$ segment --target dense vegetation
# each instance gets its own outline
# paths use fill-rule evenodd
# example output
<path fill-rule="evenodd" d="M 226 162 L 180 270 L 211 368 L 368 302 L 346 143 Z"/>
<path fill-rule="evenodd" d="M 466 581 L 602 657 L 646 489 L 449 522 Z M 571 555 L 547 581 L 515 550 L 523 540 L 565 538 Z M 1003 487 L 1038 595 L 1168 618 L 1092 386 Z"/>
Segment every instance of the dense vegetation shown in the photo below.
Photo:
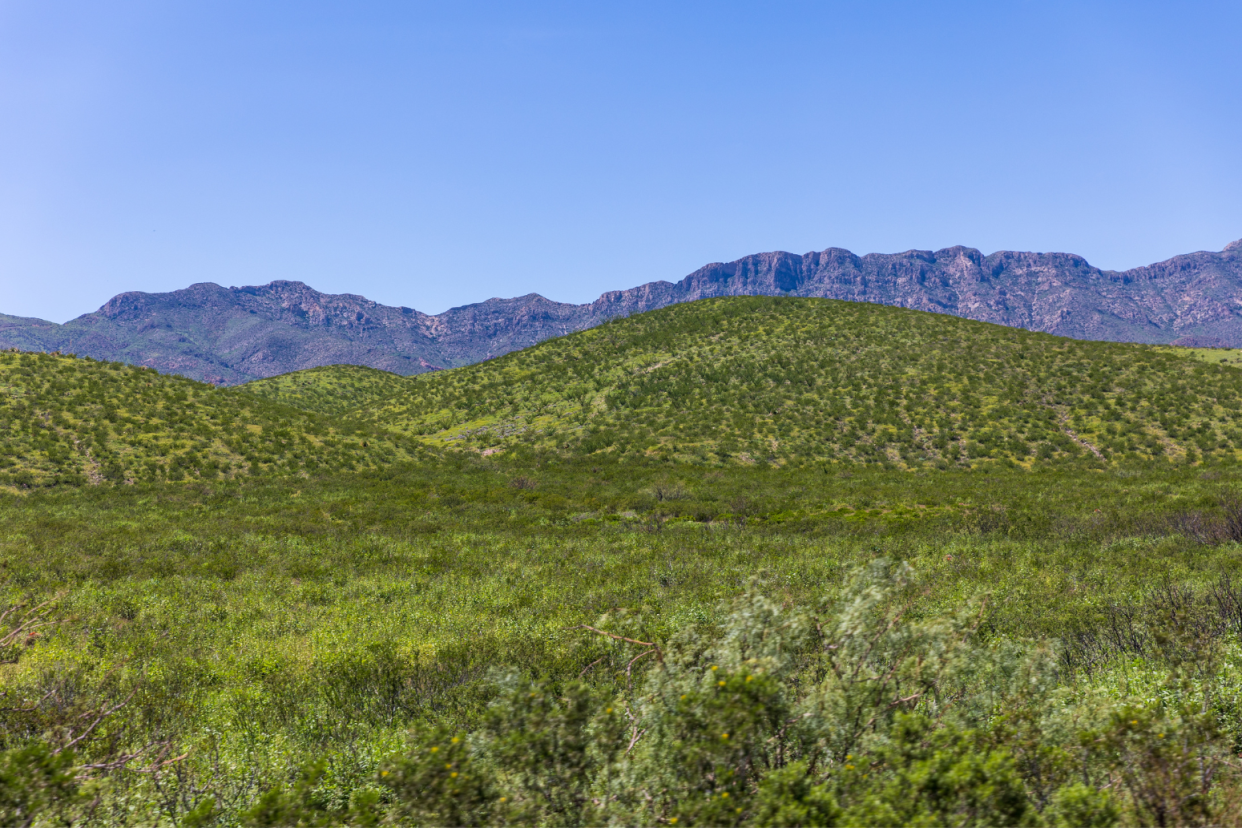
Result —
<path fill-rule="evenodd" d="M 409 379 L 356 365 L 319 368 L 225 389 L 135 367 L 51 354 L 0 352 L 0 486 L 29 487 L 373 468 L 422 455 L 417 443 L 487 452 L 526 449 L 711 463 L 875 463 L 903 468 L 964 466 L 991 463 L 1092 465 L 1235 460 L 1242 443 L 1242 375 L 1225 352 L 1080 342 L 949 317 L 878 306 L 809 299 L 737 298 L 696 302 L 624 319 L 479 365 Z"/>
<path fill-rule="evenodd" d="M 340 415 L 360 408 L 364 408 L 401 393 L 408 387 L 409 380 L 396 374 L 364 366 L 334 365 L 285 374 L 248 383 L 244 387 L 246 391 L 263 398 L 319 414 Z"/>
<path fill-rule="evenodd" d="M 332 469 L 373 468 L 420 455 L 419 447 L 381 431 L 344 423 L 232 389 L 224 389 L 143 368 L 61 355 L 0 351 L 0 486 L 22 490 L 38 487 L 167 480 L 224 478 L 261 473 L 286 474 Z"/>
<path fill-rule="evenodd" d="M 980 698 L 992 679 L 948 671 L 937 681 L 949 682 L 971 709 L 965 720 L 919 702 L 893 708 L 946 728 L 954 761 L 991 761 L 1024 745 L 1087 762 L 1093 786 L 1115 760 L 1105 755 L 1077 756 L 1074 744 L 1126 704 L 1144 704 L 1142 739 L 1154 739 L 1171 714 L 1164 705 L 1210 694 L 1211 729 L 1192 723 L 1212 751 L 1225 750 L 1238 735 L 1234 631 L 1212 595 L 1237 594 L 1237 546 L 1230 539 L 1231 504 L 1220 502 L 1237 483 L 1236 473 L 820 470 L 527 463 L 463 457 L 458 462 L 324 479 L 302 479 L 294 487 L 272 479 L 50 491 L 0 501 L 5 603 L 28 608 L 43 602 L 50 625 L 19 636 L 2 670 L 1 750 L 65 744 L 82 733 L 80 720 L 125 702 L 74 748 L 76 767 L 106 766 L 147 747 L 130 771 L 87 770 L 99 824 L 172 823 L 209 802 L 226 825 L 260 804 L 265 790 L 276 790 L 271 807 L 326 809 L 341 821 L 373 792 L 380 810 L 414 809 L 422 821 L 453 824 L 460 815 L 423 796 L 428 768 L 408 764 L 449 733 L 474 732 L 461 759 L 489 777 L 479 803 L 487 820 L 501 819 L 499 796 L 526 810 L 503 818 L 573 822 L 573 815 L 549 816 L 533 778 L 513 778 L 524 746 L 494 744 L 489 733 L 542 731 L 496 723 L 536 715 L 584 729 L 555 751 L 589 743 L 594 761 L 563 790 L 571 800 L 599 795 L 608 755 L 620 761 L 633 734 L 595 729 L 607 708 L 642 707 L 659 727 L 695 727 L 734 733 L 741 750 L 757 749 L 778 712 L 810 703 L 815 638 L 802 634 L 816 626 L 798 620 L 789 655 L 795 662 L 761 668 L 771 675 L 753 699 L 741 669 L 722 651 L 739 621 L 730 614 L 765 595 L 780 604 L 772 635 L 792 634 L 789 619 L 839 612 L 843 581 L 856 568 L 882 559 L 910 562 L 897 594 L 921 641 L 942 621 L 952 646 L 1038 668 L 1038 693 L 999 695 L 1015 715 L 1080 715 L 1081 730 L 1027 731 L 1014 743 L 1004 718 L 992 720 Z M 729 792 L 753 822 L 761 777 L 802 760 L 812 771 L 800 782 L 793 770 L 764 784 L 816 788 L 844 812 L 870 800 L 837 785 L 862 781 L 841 775 L 845 764 L 875 768 L 875 784 L 900 784 L 888 750 L 916 751 L 921 743 L 859 745 L 869 764 L 816 757 L 812 742 L 764 760 L 721 788 L 704 775 L 702 791 Z M 1205 657 L 1219 650 L 1196 675 L 1199 691 L 1179 691 L 1179 664 L 1160 640 L 1167 588 L 1190 595 L 1174 608 L 1195 621 Z M 701 682 L 711 664 L 727 665 L 730 697 L 678 722 L 648 707 L 651 688 Z M 1004 771 L 1017 807 L 1041 813 L 1053 796 L 1026 768 Z M 642 821 L 721 819 L 715 812 L 694 817 L 695 794 L 672 793 Z M 584 623 L 664 648 L 667 676 L 651 657 L 626 667 L 643 649 L 577 627 Z M 1203 806 L 1219 820 L 1229 777 L 1222 769 Z M 586 820 L 616 818 L 630 805 L 624 796 Z M 322 775 L 298 787 L 303 767 L 323 759 Z M 973 601 L 967 633 L 948 622 Z M 1144 807 L 1119 794 L 1108 802 L 1121 813 Z M 1059 687 L 1066 707 L 1052 707 L 1045 694 Z M 136 772 L 184 755 L 157 774 Z M 754 717 L 753 725 L 734 725 L 734 716 Z"/>
<path fill-rule="evenodd" d="M 1242 640 L 1242 468 L 1231 460 L 1238 370 L 1168 349 L 1077 343 L 958 320 L 827 302 L 748 299 L 693 304 L 608 325 L 477 367 L 408 379 L 338 366 L 224 390 L 133 368 L 54 356 L 3 355 L 0 444 L 31 479 L 0 490 L 0 824 L 196 825 L 467 824 L 1041 825 L 1228 824 L 1242 812 Z M 129 470 L 202 435 L 229 458 L 290 434 L 278 462 L 139 476 L 133 485 L 58 485 L 45 446 L 90 436 L 101 419 L 104 445 Z M 920 430 L 948 422 L 945 447 L 889 441 L 890 417 Z M 530 425 L 500 438 L 485 422 Z M 688 429 L 653 427 L 681 412 Z M 1171 415 L 1161 396 L 1178 393 L 1184 403 Z M 468 449 L 431 452 L 413 442 Z"/>
<path fill-rule="evenodd" d="M 700 463 L 739 462 L 804 463 L 821 461 L 943 467 L 993 461 L 1030 465 L 1041 462 L 1132 463 L 1161 459 L 1178 462 L 1237 458 L 1242 438 L 1242 371 L 1193 358 L 1180 350 L 1112 343 L 1082 342 L 951 317 L 881 306 L 816 299 L 732 298 L 694 302 L 621 320 L 478 365 L 410 379 L 405 393 L 358 413 L 361 421 L 407 431 L 439 445 L 462 445 L 485 451 L 526 445 L 569 452 L 654 456 Z"/>

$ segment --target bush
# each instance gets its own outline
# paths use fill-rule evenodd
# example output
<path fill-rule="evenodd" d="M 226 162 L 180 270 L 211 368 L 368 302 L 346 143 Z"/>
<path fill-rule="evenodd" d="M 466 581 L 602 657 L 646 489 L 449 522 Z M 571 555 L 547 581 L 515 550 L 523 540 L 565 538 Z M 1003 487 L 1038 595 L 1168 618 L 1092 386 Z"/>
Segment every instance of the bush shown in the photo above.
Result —
<path fill-rule="evenodd" d="M 35 742 L 24 747 L 0 752 L 0 824 L 8 826 L 30 826 L 37 816 L 47 817 L 68 811 L 80 797 L 79 786 L 73 774 L 74 758 L 72 751 L 56 752 L 45 743 Z"/>
<path fill-rule="evenodd" d="M 910 619 L 912 586 L 909 568 L 878 562 L 856 574 L 841 599 L 817 615 L 778 605 L 752 590 L 733 603 L 720 627 L 688 627 L 663 645 L 611 632 L 609 637 L 642 648 L 620 674 L 629 677 L 637 659 L 647 666 L 638 682 L 609 691 L 575 681 L 559 687 L 504 675 L 482 725 L 470 735 L 431 730 L 381 776 L 403 817 L 427 825 L 506 823 L 561 825 L 631 822 L 680 825 L 1037 825 L 1112 825 L 1123 813 L 1114 796 L 1079 780 L 1103 773 L 1123 781 L 1134 814 L 1157 823 L 1198 824 L 1213 815 L 1203 761 L 1216 744 L 1204 717 L 1156 715 L 1122 707 L 1102 714 L 1089 705 L 1066 714 L 1065 698 L 1052 702 L 1056 660 L 1046 648 L 981 641 L 967 612 L 948 619 Z M 1087 745 L 1075 761 L 1065 745 Z"/>

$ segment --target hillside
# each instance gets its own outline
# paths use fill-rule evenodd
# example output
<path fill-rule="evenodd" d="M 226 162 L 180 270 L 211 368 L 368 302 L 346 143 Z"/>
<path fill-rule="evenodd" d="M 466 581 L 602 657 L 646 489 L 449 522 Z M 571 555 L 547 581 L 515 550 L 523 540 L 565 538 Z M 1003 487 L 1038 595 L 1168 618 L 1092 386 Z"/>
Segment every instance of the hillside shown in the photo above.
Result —
<path fill-rule="evenodd" d="M 247 383 L 238 389 L 262 398 L 313 413 L 333 415 L 340 415 L 359 408 L 364 408 L 396 395 L 408 388 L 409 380 L 395 374 L 362 366 L 346 365 L 334 365 L 294 372 Z"/>
<path fill-rule="evenodd" d="M 1071 340 L 945 316 L 874 305 L 814 299 L 736 298 L 703 300 L 620 320 L 482 364 L 420 377 L 401 395 L 356 414 L 360 421 L 413 434 L 434 445 L 454 445 L 488 453 L 524 446 L 578 454 L 638 455 L 700 462 L 787 463 L 816 460 L 941 467 L 1002 460 L 1027 465 L 1044 461 L 1138 462 L 1161 458 L 1179 462 L 1235 458 L 1242 447 L 1242 369 L 1207 363 L 1173 349 Z"/>
<path fill-rule="evenodd" d="M 1082 339 L 1207 346 L 1242 346 L 1242 311 L 1234 300 L 1242 288 L 1242 242 L 1234 242 L 1220 252 L 1198 252 L 1123 272 L 1102 271 L 1074 254 L 1001 251 L 988 255 L 966 247 L 861 256 L 836 248 L 799 255 L 776 251 L 705 266 L 676 283 L 656 280 L 628 290 L 612 291 L 583 306 L 555 302 L 536 294 L 465 305 L 434 316 L 406 307 L 389 307 L 352 294 L 328 295 L 295 281 L 278 281 L 262 286 L 228 288 L 207 282 L 165 294 L 125 293 L 65 325 L 0 315 L 0 348 L 57 351 L 138 364 L 215 383 L 233 384 L 319 366 L 350 363 L 406 375 L 475 363 L 613 319 L 701 298 L 754 295 L 830 298 L 906 307 Z"/>
<path fill-rule="evenodd" d="M 1180 355 L 1186 356 L 1212 364 L 1231 365 L 1242 365 L 1242 350 L 1217 347 L 1171 347 L 1167 350 Z"/>
<path fill-rule="evenodd" d="M 154 370 L 52 354 L 16 353 L 0 352 L 0 488 L 22 489 L 47 486 L 227 478 L 253 474 L 289 474 L 374 467 L 418 455 L 418 448 L 369 429 L 360 429 L 233 389 L 222 389 L 183 378 L 161 375 Z"/>

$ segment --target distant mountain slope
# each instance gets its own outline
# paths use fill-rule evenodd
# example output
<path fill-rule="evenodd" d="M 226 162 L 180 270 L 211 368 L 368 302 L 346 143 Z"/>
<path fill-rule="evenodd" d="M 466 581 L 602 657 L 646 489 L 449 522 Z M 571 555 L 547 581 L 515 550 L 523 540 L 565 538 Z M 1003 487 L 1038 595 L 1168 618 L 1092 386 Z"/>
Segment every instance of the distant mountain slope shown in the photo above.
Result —
<path fill-rule="evenodd" d="M 728 264 L 708 265 L 678 284 L 680 300 L 727 295 L 788 295 L 831 298 L 898 306 L 952 315 L 1081 339 L 1169 344 L 1183 337 L 1217 340 L 1209 344 L 1242 346 L 1242 242 L 1233 242 L 1220 253 L 1203 252 L 1179 256 L 1165 262 L 1120 273 L 1098 270 L 1075 255 L 1001 252 L 984 257 L 979 251 L 962 247 L 888 255 L 873 254 L 860 257 L 838 248 L 799 256 L 783 253 L 759 254 Z"/>
<path fill-rule="evenodd" d="M 326 295 L 298 282 L 276 281 L 261 287 L 224 288 L 207 282 L 162 295 L 136 292 L 117 295 L 99 310 L 62 325 L 13 317 L 0 317 L 0 348 L 52 350 L 142 365 L 218 384 L 232 384 L 330 364 L 364 365 L 403 375 L 472 363 L 596 323 L 581 313 L 581 306 L 556 303 L 534 294 L 516 299 L 495 299 L 432 316 L 407 308 L 388 307 L 351 294 Z"/>
<path fill-rule="evenodd" d="M 1199 252 L 1125 272 L 1100 271 L 1073 254 L 999 252 L 987 256 L 967 247 L 860 256 L 836 248 L 800 256 L 781 252 L 752 255 L 731 263 L 707 265 L 676 284 L 660 281 L 606 294 L 586 305 L 560 304 L 534 294 L 512 299 L 493 299 L 430 316 L 409 308 L 387 307 L 355 295 L 324 295 L 299 282 L 277 281 L 261 287 L 224 288 L 207 282 L 165 294 L 127 293 L 115 297 L 98 310 L 63 325 L 0 315 L 0 347 L 63 351 L 138 364 L 207 381 L 230 384 L 335 363 L 364 365 L 404 375 L 474 363 L 615 318 L 701 298 L 749 295 L 784 295 L 843 299 L 919 309 L 1083 339 L 1242 347 L 1242 242 L 1235 242 L 1219 253 Z"/>
<path fill-rule="evenodd" d="M 257 474 L 295 475 L 310 472 L 370 468 L 426 455 L 419 446 L 379 431 L 342 423 L 234 389 L 224 389 L 142 368 L 49 354 L 0 352 L 0 490 L 110 482 L 115 483 L 189 479 L 206 480 Z"/>
<path fill-rule="evenodd" d="M 430 443 L 490 453 L 528 447 L 579 455 L 599 452 L 700 462 L 801 462 L 888 463 L 910 467 L 1013 461 L 1025 465 L 1050 461 L 1101 463 L 1238 459 L 1242 444 L 1242 369 L 1210 364 L 1170 348 L 1072 340 L 941 315 L 869 304 L 798 298 L 723 298 L 683 304 L 613 322 L 478 365 L 418 377 L 403 394 L 352 415 L 369 425 L 408 432 Z"/>
<path fill-rule="evenodd" d="M 38 319 L 12 316 L 0 313 L 0 350 L 17 349 L 25 351 L 45 351 L 58 349 L 63 333 L 63 326 Z"/>

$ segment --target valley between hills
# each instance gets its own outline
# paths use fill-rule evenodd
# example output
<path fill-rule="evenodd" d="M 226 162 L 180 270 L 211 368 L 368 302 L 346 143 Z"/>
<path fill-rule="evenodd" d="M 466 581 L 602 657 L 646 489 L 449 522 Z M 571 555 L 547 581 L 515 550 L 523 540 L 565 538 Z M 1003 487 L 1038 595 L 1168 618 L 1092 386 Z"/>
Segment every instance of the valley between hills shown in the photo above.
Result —
<path fill-rule="evenodd" d="M 1242 796 L 1242 498 L 1242 354 L 1228 349 L 1076 339 L 924 310 L 809 296 L 710 296 L 609 319 L 444 371 L 329 364 L 221 386 L 134 364 L 24 348 L 0 353 L 0 809 L 40 824 L 139 825 L 1060 825 L 1235 824 Z"/>

